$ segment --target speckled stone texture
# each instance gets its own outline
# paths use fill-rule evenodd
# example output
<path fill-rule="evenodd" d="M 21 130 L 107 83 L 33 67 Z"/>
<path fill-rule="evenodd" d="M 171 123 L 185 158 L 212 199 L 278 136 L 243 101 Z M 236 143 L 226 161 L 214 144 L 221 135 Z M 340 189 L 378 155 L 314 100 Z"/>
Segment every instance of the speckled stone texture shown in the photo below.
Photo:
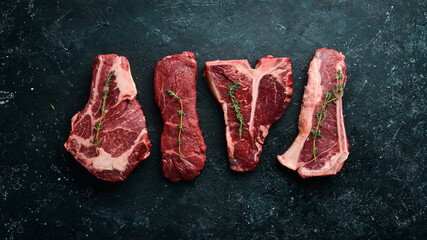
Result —
<path fill-rule="evenodd" d="M 163 1 L 20 1 L 0 1 L 0 238 L 5 239 L 269 239 L 420 239 L 426 236 L 426 137 L 427 2 L 422 0 L 354 1 L 347 0 L 333 1 L 238 1 L 234 0 L 188 1 L 177 0 Z M 125 182 L 109 183 L 96 179 L 73 159 L 63 146 L 68 136 L 72 114 L 83 108 L 89 96 L 93 59 L 97 54 L 114 53 L 128 57 L 139 93 L 137 97 L 144 111 L 153 153 L 132 172 Z M 285 115 L 272 125 L 256 170 L 250 173 L 234 173 L 227 167 L 227 149 L 222 111 L 202 77 L 204 62 L 219 59 L 248 59 L 252 64 L 269 54 L 278 57 L 289 57 L 292 61 L 294 95 Z M 288 148 L 298 133 L 297 124 L 309 63 L 318 47 L 335 48 L 346 55 L 348 80 L 343 100 L 344 117 L 350 144 L 350 155 L 341 172 L 336 176 L 302 180 L 296 173 L 281 166 L 276 157 Z M 165 179 L 161 172 L 160 138 L 162 127 L 161 115 L 154 102 L 153 75 L 155 65 L 162 57 L 184 51 L 194 51 L 198 64 L 198 108 L 201 126 L 207 147 L 207 158 L 204 170 L 194 181 L 174 184 Z"/>

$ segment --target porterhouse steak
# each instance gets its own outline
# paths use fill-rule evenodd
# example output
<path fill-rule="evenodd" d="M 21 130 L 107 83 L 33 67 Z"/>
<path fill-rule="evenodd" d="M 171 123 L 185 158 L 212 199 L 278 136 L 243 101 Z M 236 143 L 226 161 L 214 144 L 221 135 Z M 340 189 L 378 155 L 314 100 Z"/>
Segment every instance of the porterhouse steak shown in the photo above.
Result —
<path fill-rule="evenodd" d="M 324 107 L 325 117 L 323 123 L 318 124 L 319 116 L 328 93 L 332 93 L 337 91 L 339 84 L 342 84 L 342 90 L 347 82 L 347 74 L 344 60 L 345 56 L 335 50 L 327 49 L 323 48 L 316 51 L 308 72 L 308 82 L 304 92 L 303 101 L 299 118 L 299 133 L 291 147 L 282 155 L 278 156 L 278 160 L 285 166 L 294 170 L 298 170 L 299 175 L 304 178 L 316 176 L 333 175 L 340 171 L 349 154 L 349 145 L 345 130 L 342 107 L 342 92 L 335 101 L 332 101 Z M 318 150 L 314 149 L 313 140 L 317 124 L 319 125 L 320 136 L 316 137 L 315 146 Z"/>
<path fill-rule="evenodd" d="M 205 77 L 214 96 L 221 105 L 223 109 L 226 126 L 226 137 L 228 149 L 229 165 L 232 170 L 243 172 L 254 170 L 259 160 L 260 155 L 262 151 L 262 145 L 268 133 L 269 127 L 283 115 L 291 100 L 292 90 L 292 76 L 291 63 L 289 58 L 275 58 L 271 56 L 264 57 L 266 58 L 259 59 L 255 69 L 252 69 L 247 60 L 213 61 L 206 63 Z"/>
<path fill-rule="evenodd" d="M 137 91 L 131 75 L 129 63 L 126 57 L 118 56 L 114 54 L 108 55 L 100 55 L 96 57 L 93 66 L 93 75 L 89 100 L 83 110 L 79 112 L 72 117 L 72 128 L 68 140 L 65 144 L 66 149 L 74 156 L 76 160 L 91 172 L 92 174 L 101 179 L 114 182 L 124 180 L 140 161 L 144 160 L 149 156 L 151 148 L 151 144 L 149 140 L 145 123 L 145 117 L 136 98 Z M 94 141 L 96 134 L 95 124 L 100 121 L 101 115 L 101 108 L 103 101 L 102 97 L 107 79 L 107 75 L 111 72 L 114 72 L 115 77 L 113 77 L 105 103 L 105 110 L 102 122 L 102 128 L 99 132 L 98 140 L 98 154 L 95 148 Z"/>
<path fill-rule="evenodd" d="M 183 52 L 183 53 L 165 57 L 157 63 L 154 75 L 154 84 L 155 100 L 161 112 L 164 126 L 161 138 L 162 166 L 163 172 L 165 177 L 174 182 L 182 180 L 192 180 L 198 175 L 203 168 L 206 157 L 205 154 L 206 148 L 199 125 L 199 119 L 197 114 L 196 103 L 197 96 L 196 85 L 197 65 L 192 52 Z"/>

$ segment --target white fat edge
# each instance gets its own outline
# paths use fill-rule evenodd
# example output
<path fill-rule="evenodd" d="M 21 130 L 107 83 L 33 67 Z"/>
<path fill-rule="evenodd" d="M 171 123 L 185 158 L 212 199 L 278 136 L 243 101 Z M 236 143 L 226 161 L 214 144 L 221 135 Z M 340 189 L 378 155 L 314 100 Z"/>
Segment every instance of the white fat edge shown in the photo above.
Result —
<path fill-rule="evenodd" d="M 111 170 L 115 169 L 119 171 L 124 171 L 128 162 L 123 160 L 128 158 L 132 152 L 135 146 L 141 142 L 144 134 L 147 134 L 147 130 L 143 129 L 133 145 L 125 152 L 117 158 L 112 158 L 111 155 L 101 148 L 98 148 L 98 156 L 92 158 L 88 158 L 83 154 L 78 152 L 74 155 L 77 159 L 79 157 L 84 159 L 86 163 L 85 165 L 88 166 L 92 165 L 94 168 L 102 170 Z M 85 139 L 77 135 L 73 135 L 69 140 L 76 140 L 79 145 L 83 145 L 89 148 L 94 146 L 90 139 L 94 138 Z"/>
<path fill-rule="evenodd" d="M 101 55 L 98 55 L 97 58 L 99 59 L 100 65 L 99 63 L 97 74 L 95 78 L 95 85 L 94 83 L 95 88 L 100 84 L 100 80 L 101 76 L 100 77 L 101 71 L 99 70 L 101 70 L 104 64 L 103 57 L 102 59 Z M 95 101 L 99 96 L 98 91 L 94 91 L 93 98 L 89 100 L 91 100 L 91 107 Z"/>
<path fill-rule="evenodd" d="M 118 56 L 115 59 L 110 71 L 114 71 L 115 75 L 114 82 L 116 83 L 116 87 L 119 89 L 119 93 L 118 100 L 115 105 L 110 107 L 114 107 L 121 103 L 124 100 L 130 100 L 134 99 L 137 93 L 136 86 L 133 80 L 130 69 L 130 65 L 128 63 L 129 70 L 127 71 L 121 67 L 122 57 Z M 94 118 L 96 113 L 93 113 L 91 108 L 84 114 L 90 114 L 92 122 L 93 127 L 98 120 Z M 101 78 L 100 73 L 102 71 L 98 71 L 96 79 L 97 82 L 95 86 L 99 84 Z M 103 63 L 102 57 L 100 57 L 102 63 L 99 68 L 102 69 Z M 97 93 L 96 98 L 102 98 L 102 96 Z M 106 108 L 106 113 L 108 110 Z"/>
<path fill-rule="evenodd" d="M 88 161 L 92 160 L 91 165 L 98 170 L 117 170 L 121 172 L 123 172 L 126 168 L 128 163 L 128 158 L 132 153 L 134 149 L 135 146 L 141 142 L 144 135 L 147 134 L 147 130 L 143 129 L 138 137 L 135 141 L 133 145 L 125 152 L 120 155 L 119 157 L 115 158 L 111 157 L 111 155 L 101 148 L 98 148 L 99 155 L 96 157 L 87 159 Z"/>
<path fill-rule="evenodd" d="M 332 175 L 336 174 L 336 171 L 335 164 L 332 164 L 333 161 L 335 163 L 340 156 L 336 154 L 331 157 L 331 161 L 326 161 L 324 165 L 319 169 L 313 170 L 309 168 L 302 167 L 298 168 L 298 172 L 299 172 L 301 176 L 311 177 L 318 176 Z"/>
<path fill-rule="evenodd" d="M 302 175 L 311 176 L 329 175 L 333 175 L 337 173 L 337 170 L 343 163 L 347 158 L 348 154 L 347 145 L 347 137 L 345 131 L 344 123 L 343 119 L 342 102 L 342 95 L 336 103 L 336 110 L 337 130 L 339 151 L 331 157 L 330 161 L 326 161 L 323 167 L 316 170 L 312 170 L 305 168 L 300 168 L 299 171 Z M 342 71 L 342 68 L 345 64 L 341 61 L 336 64 L 335 68 L 335 72 Z M 341 121 L 339 120 L 341 116 Z"/>
<path fill-rule="evenodd" d="M 344 152 L 340 151 L 331 156 L 330 160 L 325 162 L 325 163 L 322 167 L 322 168 L 314 170 L 308 168 L 302 167 L 298 169 L 298 172 L 303 176 L 311 177 L 318 176 L 335 175 L 341 168 L 347 158 L 348 154 L 344 154 L 342 153 Z"/>
<path fill-rule="evenodd" d="M 277 79 L 280 74 L 288 70 L 289 69 L 278 69 L 278 67 L 282 65 L 283 61 L 279 62 L 269 63 L 272 61 L 258 63 L 256 67 L 254 70 L 250 67 L 245 71 L 251 76 L 253 76 L 252 83 L 252 95 L 251 112 L 250 119 L 248 123 L 249 129 L 252 137 L 255 134 L 254 123 L 255 114 L 259 91 L 259 85 L 262 78 L 267 74 L 273 75 Z M 266 134 L 263 129 L 261 130 L 265 136 L 264 139 L 268 133 L 268 129 L 264 126 L 259 126 L 265 128 Z M 261 149 L 262 145 L 257 141 L 258 152 Z M 273 58 L 276 59 L 278 58 Z"/>
<path fill-rule="evenodd" d="M 256 101 L 258 96 L 258 88 L 260 80 L 264 76 L 266 72 L 273 71 L 266 69 L 252 69 L 249 63 L 245 58 L 241 60 L 221 61 L 218 60 L 207 63 L 207 65 L 211 66 L 218 65 L 230 65 L 230 63 L 235 63 L 234 68 L 235 71 L 243 73 L 246 76 L 252 76 L 252 95 L 251 112 L 250 119 L 248 123 L 248 129 L 252 137 L 254 133 L 253 122 L 256 105 Z M 234 145 L 237 144 L 232 141 L 231 132 L 228 123 L 228 114 L 227 103 L 221 99 L 219 97 L 218 91 L 213 81 L 211 74 L 207 74 L 208 78 L 211 83 L 211 89 L 213 93 L 222 106 L 224 113 L 224 118 L 226 125 L 226 140 L 227 140 L 229 160 L 235 163 L 234 164 L 233 169 L 237 170 L 242 169 L 237 163 L 234 157 Z M 261 145 L 256 140 L 256 146 L 260 149 Z M 256 92 L 254 95 L 254 90 L 256 87 Z M 256 155 L 254 157 L 256 160 Z"/>
<path fill-rule="evenodd" d="M 266 63 L 260 64 L 254 69 L 252 69 L 248 61 L 246 60 L 234 60 L 236 64 L 233 69 L 238 72 L 242 73 L 246 76 L 252 76 L 252 94 L 251 111 L 250 118 L 248 122 L 248 130 L 252 137 L 255 133 L 254 124 L 254 117 L 256 108 L 256 104 L 258 97 L 259 86 L 261 78 L 268 73 L 273 74 L 274 71 L 279 72 L 284 72 L 284 69 L 276 70 L 281 63 L 270 64 Z M 223 101 L 224 105 L 223 107 L 226 125 L 226 134 L 227 142 L 233 143 L 229 145 L 228 149 L 230 158 L 232 157 L 234 152 L 234 146 L 228 124 L 227 103 Z M 217 65 L 229 65 L 231 61 L 215 61 L 209 65 L 219 64 Z M 258 153 L 262 146 L 257 140 L 255 144 L 257 147 Z M 229 160 L 236 162 L 234 158 Z M 256 160 L 256 153 L 253 158 Z M 210 76 L 207 77 L 210 78 Z M 268 135 L 268 129 L 267 132 Z"/>
<path fill-rule="evenodd" d="M 261 139 L 261 138 L 264 139 L 267 137 L 269 131 L 269 127 L 268 127 L 264 125 L 260 125 L 259 129 L 262 133 L 262 135 L 258 138 Z"/>
<path fill-rule="evenodd" d="M 309 168 L 302 167 L 298 169 L 298 172 L 303 176 L 311 177 L 316 176 L 335 175 L 342 166 L 348 155 L 343 154 L 340 150 L 340 152 L 338 152 L 332 156 L 331 157 L 329 161 L 325 161 L 323 166 L 319 169 L 313 170 Z M 313 159 L 311 162 L 314 161 Z"/>
<path fill-rule="evenodd" d="M 135 97 L 137 90 L 130 71 L 130 65 L 129 67 L 129 71 L 124 70 L 121 66 L 122 57 L 117 57 L 110 71 L 114 71 L 116 76 L 115 80 L 117 88 L 120 90 L 119 100 L 117 104 L 126 99 L 132 100 Z M 99 148 L 99 155 L 94 158 L 87 158 L 82 154 L 77 153 L 74 157 L 83 157 L 86 161 L 90 162 L 88 165 L 92 164 L 100 169 L 109 170 L 116 169 L 122 172 L 127 165 L 122 163 L 117 165 L 117 160 L 115 162 L 116 164 L 113 163 L 114 159 L 119 159 L 121 158 L 111 158 L 111 155 L 105 152 L 103 149 Z M 74 139 L 81 145 L 89 146 L 93 145 L 93 140 L 95 136 L 91 135 L 91 136 L 88 140 L 76 135 L 73 135 L 70 139 L 70 141 Z M 140 139 L 147 130 L 143 129 L 140 134 L 137 142 L 126 152 L 119 157 L 126 156 L 125 159 L 130 155 L 132 150 L 135 145 L 139 143 Z M 87 111 L 83 114 L 89 114 L 93 126 L 97 119 L 93 118 L 94 114 L 90 106 Z M 99 86 L 101 77 L 101 71 L 98 71 L 95 80 L 95 86 Z M 99 54 L 100 63 L 97 69 L 102 69 L 104 64 L 103 59 Z M 95 91 L 94 98 L 90 99 L 91 103 L 100 96 L 97 91 Z M 80 112 L 79 112 L 73 116 L 72 121 L 75 120 Z M 106 159 L 111 159 L 110 163 L 104 164 Z M 125 94 L 125 92 L 130 92 L 130 94 Z M 115 168 L 116 165 L 120 168 Z M 109 165 L 111 167 L 104 167 Z M 126 95 L 129 97 L 123 97 Z M 74 126 L 75 124 L 78 122 L 74 122 Z M 63 144 L 66 146 L 67 143 Z M 89 105 L 92 106 L 93 104 Z"/>
<path fill-rule="evenodd" d="M 244 169 L 239 165 L 237 163 L 235 159 L 230 159 L 230 161 L 233 161 L 234 165 L 232 164 L 230 164 L 230 168 L 235 171 L 242 172 Z"/>
<path fill-rule="evenodd" d="M 116 76 L 114 80 L 113 80 L 116 84 L 116 86 L 119 90 L 119 96 L 117 104 L 124 100 L 130 100 L 134 99 L 137 93 L 136 86 L 134 82 L 132 77 L 129 63 L 128 62 L 128 67 L 129 67 L 127 71 L 122 68 L 121 65 L 123 57 L 117 57 L 114 62 L 113 66 L 112 66 L 110 71 L 114 71 Z"/>
<path fill-rule="evenodd" d="M 259 129 L 262 133 L 262 135 L 257 137 L 256 142 L 255 140 L 255 144 L 257 147 L 257 154 L 254 155 L 254 159 L 256 162 L 257 158 L 256 156 L 261 149 L 265 139 L 267 136 L 269 131 L 269 127 L 264 126 L 266 125 L 261 125 L 260 124 Z M 264 140 L 261 140 L 262 139 Z M 258 160 L 259 162 L 259 159 Z"/>
<path fill-rule="evenodd" d="M 94 98 L 89 99 L 89 107 L 88 107 L 86 112 L 83 113 L 85 114 L 89 114 L 89 115 L 91 118 L 91 125 L 94 126 L 95 124 L 96 119 L 94 119 L 95 112 L 94 114 L 92 111 L 92 107 L 95 102 L 95 98 L 96 99 L 101 96 L 99 96 L 98 91 L 95 91 L 97 89 L 92 89 L 94 92 L 93 97 Z M 100 77 L 101 71 L 99 70 L 101 70 L 104 64 L 103 59 L 100 54 L 96 57 L 99 59 L 100 65 L 99 63 L 97 74 L 95 78 L 95 85 L 94 83 L 95 88 L 100 84 L 100 80 L 101 76 Z M 72 118 L 76 117 L 77 119 L 77 115 L 81 112 L 79 112 Z M 78 122 L 74 122 L 74 124 L 72 125 L 74 125 Z M 73 123 L 73 118 L 72 121 Z"/>
<path fill-rule="evenodd" d="M 345 158 L 342 161 L 346 160 L 349 153 L 347 145 L 347 137 L 346 133 L 345 128 L 343 113 L 343 108 L 342 99 L 344 92 L 340 97 L 339 102 L 338 100 L 336 105 L 337 109 L 337 113 L 338 133 L 340 151 Z M 342 72 L 342 69 L 345 65 L 344 61 L 341 61 L 337 63 L 336 67 L 335 67 L 337 72 L 340 71 Z M 343 77 L 342 81 L 343 79 L 344 81 L 344 75 Z"/>
<path fill-rule="evenodd" d="M 321 81 L 320 68 L 322 61 L 315 56 L 310 64 L 309 73 L 309 77 L 308 82 L 305 88 L 301 110 L 299 117 L 299 133 L 293 143 L 284 154 L 277 157 L 281 164 L 293 170 L 299 169 L 299 160 L 303 146 L 307 140 L 311 130 L 314 113 L 316 106 L 320 103 L 321 99 L 323 93 L 321 89 Z M 309 106 L 304 108 L 302 107 L 307 106 L 308 102 L 314 102 Z"/>
<path fill-rule="evenodd" d="M 91 143 L 90 140 L 92 138 L 86 139 L 85 139 L 79 136 L 74 134 L 75 135 L 72 135 L 70 139 L 74 139 L 75 140 L 79 143 L 84 144 Z"/>
<path fill-rule="evenodd" d="M 76 120 L 78 116 L 80 113 L 80 111 L 78 112 L 74 115 L 73 116 L 71 119 L 71 127 L 73 130 L 75 123 L 76 125 Z M 67 139 L 67 142 L 63 145 L 66 146 L 68 142 L 68 141 Z"/>
<path fill-rule="evenodd" d="M 260 81 L 263 76 L 267 73 L 271 71 L 271 69 L 266 69 L 260 68 L 252 69 L 248 63 L 245 67 L 241 65 L 241 68 L 237 68 L 238 70 L 239 71 L 243 73 L 247 76 L 251 76 L 252 78 L 252 91 L 251 96 L 252 94 L 251 111 L 249 121 L 247 122 L 248 126 L 248 131 L 252 138 L 254 137 L 256 129 L 254 127 L 254 122 L 256 107 L 256 103 L 258 99 L 259 87 Z M 259 152 L 262 146 L 258 141 L 255 141 L 255 145 L 257 148 L 257 153 Z M 253 158 L 256 162 L 257 156 L 257 154 L 254 154 Z"/>
<path fill-rule="evenodd" d="M 112 156 L 103 149 L 102 148 L 98 148 L 98 156 L 91 158 L 85 158 L 86 162 L 87 160 L 87 165 L 100 171 L 105 170 L 113 170 L 113 160 Z"/>
<path fill-rule="evenodd" d="M 265 72 L 258 71 L 257 69 L 251 69 L 251 73 L 252 72 L 249 76 L 252 76 L 252 96 L 251 109 L 250 118 L 248 124 L 249 132 L 251 135 L 252 138 L 253 136 L 255 131 L 253 126 L 254 124 L 254 118 L 256 107 L 256 103 L 258 99 L 258 95 L 259 85 L 261 79 L 264 75 Z"/>
<path fill-rule="evenodd" d="M 210 72 L 208 70 L 208 72 L 207 76 L 210 83 L 210 88 L 213 94 L 222 107 L 224 114 L 224 119 L 226 126 L 226 134 L 227 146 L 229 158 L 230 161 L 235 161 L 234 158 L 234 146 L 231 135 L 229 126 L 228 125 L 228 113 L 227 104 L 224 100 L 219 97 L 220 96 L 218 90 L 216 86 L 213 82 L 214 81 Z M 218 64 L 224 64 L 219 61 L 215 61 L 208 64 L 212 66 Z"/>

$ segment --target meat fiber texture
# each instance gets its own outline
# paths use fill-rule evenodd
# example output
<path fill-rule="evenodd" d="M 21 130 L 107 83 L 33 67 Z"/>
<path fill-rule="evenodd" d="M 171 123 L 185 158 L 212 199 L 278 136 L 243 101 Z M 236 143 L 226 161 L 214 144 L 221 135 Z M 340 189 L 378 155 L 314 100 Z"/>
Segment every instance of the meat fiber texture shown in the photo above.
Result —
<path fill-rule="evenodd" d="M 323 48 L 316 51 L 308 72 L 308 82 L 304 92 L 303 101 L 299 118 L 299 133 L 292 145 L 283 155 L 277 156 L 281 164 L 293 170 L 297 170 L 299 174 L 302 178 L 317 176 L 334 175 L 340 171 L 349 154 L 349 143 L 346 135 L 343 116 L 342 105 L 342 95 L 334 102 L 329 103 L 326 108 L 326 118 L 321 127 L 321 137 L 317 137 L 316 142 L 317 151 L 316 162 L 313 156 L 313 134 L 309 131 L 315 128 L 317 123 L 316 112 L 320 112 L 324 101 L 326 92 L 332 93 L 332 88 L 337 89 L 337 73 L 340 69 L 343 75 L 342 84 L 345 86 L 347 79 L 347 74 L 344 60 L 345 56 L 335 50 L 327 49 Z"/>
<path fill-rule="evenodd" d="M 138 102 L 135 97 L 137 93 L 136 87 L 131 75 L 129 63 L 126 57 L 118 56 L 114 54 L 108 55 L 100 55 L 96 57 L 93 66 L 93 75 L 89 100 L 83 110 L 79 112 L 72 117 L 72 128 L 68 140 L 65 144 L 66 149 L 75 157 L 75 159 L 94 175 L 103 180 L 115 182 L 124 180 L 137 165 L 140 162 L 149 156 L 151 148 L 151 144 L 149 140 L 145 123 L 145 117 Z M 96 133 L 95 125 L 99 120 L 101 116 L 102 96 L 109 71 L 114 71 L 116 76 L 109 87 L 109 92 L 107 96 L 104 116 L 102 122 L 102 128 L 99 132 L 98 154 L 97 154 L 93 143 Z"/>
<path fill-rule="evenodd" d="M 283 115 L 291 100 L 292 92 L 292 76 L 291 63 L 289 58 L 275 58 L 271 56 L 264 57 L 266 58 L 259 59 L 255 69 L 252 69 L 247 60 L 213 61 L 206 63 L 205 77 L 213 94 L 222 107 L 226 126 L 226 137 L 228 149 L 229 165 L 232 170 L 242 172 L 251 171 L 255 169 L 262 151 L 262 145 L 268 133 L 269 127 Z M 240 110 L 239 110 L 243 117 L 243 123 L 241 137 L 239 135 L 239 121 L 236 116 L 236 112 L 231 98 L 229 95 L 229 87 L 235 82 L 240 83 L 235 90 L 234 95 L 239 104 Z"/>
<path fill-rule="evenodd" d="M 162 167 L 164 176 L 173 182 L 177 182 L 181 180 L 189 181 L 194 179 L 200 172 L 203 169 L 206 158 L 205 152 L 206 146 L 199 125 L 199 120 L 196 107 L 197 94 L 196 87 L 197 65 L 192 52 L 183 52 L 183 53 L 165 57 L 157 63 L 154 75 L 154 84 L 155 100 L 161 112 L 164 125 L 161 137 Z M 181 146 L 181 150 L 182 156 L 180 157 L 178 141 L 180 118 L 178 111 L 181 107 L 180 103 L 172 96 L 167 93 L 168 89 L 172 91 L 181 99 L 183 106 L 183 110 L 185 114 L 182 119 Z"/>

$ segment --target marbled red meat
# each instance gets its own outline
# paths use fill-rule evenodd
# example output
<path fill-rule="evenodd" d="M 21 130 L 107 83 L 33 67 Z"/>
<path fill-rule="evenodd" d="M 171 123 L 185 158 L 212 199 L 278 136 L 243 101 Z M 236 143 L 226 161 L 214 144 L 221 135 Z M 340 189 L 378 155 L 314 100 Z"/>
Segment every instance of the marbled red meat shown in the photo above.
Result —
<path fill-rule="evenodd" d="M 101 179 L 114 182 L 124 180 L 140 161 L 144 160 L 149 156 L 151 148 L 151 144 L 149 140 L 145 123 L 145 117 L 138 102 L 135 97 L 137 93 L 136 87 L 131 75 L 129 63 L 126 57 L 121 57 L 114 54 L 108 55 L 100 55 L 96 57 L 93 66 L 93 75 L 90 95 L 89 100 L 84 109 L 76 114 L 72 118 L 72 128 L 68 140 L 65 144 L 66 149 L 74 156 L 77 161 L 89 170 L 92 174 Z M 96 135 L 95 124 L 101 117 L 102 96 L 107 78 L 108 72 L 114 71 L 115 75 L 110 86 L 106 101 L 105 113 L 102 122 L 102 128 L 99 132 L 98 155 L 93 144 Z"/>
<path fill-rule="evenodd" d="M 213 94 L 221 105 L 223 109 L 226 126 L 226 137 L 228 149 L 229 165 L 232 170 L 244 172 L 254 170 L 259 160 L 260 155 L 262 151 L 262 145 L 268 133 L 269 127 L 284 114 L 291 100 L 292 92 L 292 76 L 291 63 L 289 58 L 275 58 L 271 56 L 264 57 L 266 58 L 259 59 L 255 69 L 252 69 L 247 60 L 213 61 L 206 63 L 205 77 Z M 239 110 L 243 118 L 241 137 L 239 133 L 240 121 L 236 116 L 236 112 L 231 97 L 229 96 L 230 86 L 237 82 L 239 83 L 234 92 L 235 99 L 239 104 Z"/>
<path fill-rule="evenodd" d="M 197 96 L 196 87 L 197 65 L 192 52 L 183 52 L 183 53 L 165 57 L 157 63 L 154 75 L 154 85 L 155 99 L 158 106 L 161 111 L 164 126 L 161 138 L 162 166 L 163 172 L 165 177 L 174 182 L 182 180 L 192 180 L 198 175 L 203 168 L 206 157 L 205 154 L 206 148 L 202 134 L 199 125 L 199 119 L 197 113 L 196 104 Z M 180 118 L 178 112 L 181 108 L 180 103 L 172 96 L 167 93 L 167 89 L 173 91 L 182 101 L 184 114 L 182 119 L 181 146 L 181 158 L 180 155 L 178 141 Z"/>
<path fill-rule="evenodd" d="M 333 175 L 340 171 L 349 154 L 349 145 L 345 130 L 342 107 L 342 95 L 334 102 L 329 103 L 326 107 L 326 117 L 320 128 L 321 132 L 321 137 L 316 138 L 317 156 L 315 161 L 313 154 L 313 133 L 309 132 L 317 125 L 317 120 L 316 113 L 321 111 L 325 97 L 326 92 L 332 93 L 332 88 L 337 89 L 338 70 L 342 73 L 342 78 L 341 82 L 345 86 L 347 79 L 347 74 L 344 60 L 345 56 L 335 50 L 327 49 L 323 48 L 316 51 L 308 72 L 308 82 L 304 93 L 303 102 L 299 118 L 299 134 L 289 149 L 283 155 L 278 156 L 278 160 L 285 166 L 298 172 L 302 178 L 317 176 Z"/>

